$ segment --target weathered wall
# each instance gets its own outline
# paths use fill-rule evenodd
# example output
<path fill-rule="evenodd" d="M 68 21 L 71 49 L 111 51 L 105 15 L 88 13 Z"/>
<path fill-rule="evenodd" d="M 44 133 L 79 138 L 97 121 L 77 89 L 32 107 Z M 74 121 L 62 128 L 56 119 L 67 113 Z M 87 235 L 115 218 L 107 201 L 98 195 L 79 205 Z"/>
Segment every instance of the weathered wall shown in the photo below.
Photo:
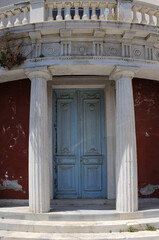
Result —
<path fill-rule="evenodd" d="M 16 81 L 5 83 L 0 84 L 0 198 L 9 199 L 7 198 L 18 199 L 28 199 L 28 144 L 29 122 L 30 82 L 29 80 L 22 80 L 20 81 Z"/>
<path fill-rule="evenodd" d="M 137 144 L 138 170 L 139 194 L 140 197 L 159 197 L 159 82 L 155 81 L 150 81 L 141 79 L 133 79 L 134 97 L 135 108 L 136 120 Z"/>

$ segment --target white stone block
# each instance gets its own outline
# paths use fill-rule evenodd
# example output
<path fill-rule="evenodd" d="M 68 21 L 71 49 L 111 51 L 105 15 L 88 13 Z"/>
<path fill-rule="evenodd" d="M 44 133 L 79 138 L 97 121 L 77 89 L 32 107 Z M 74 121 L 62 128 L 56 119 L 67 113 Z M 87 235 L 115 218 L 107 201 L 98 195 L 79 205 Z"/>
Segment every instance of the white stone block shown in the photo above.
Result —
<path fill-rule="evenodd" d="M 41 22 L 45 21 L 45 1 L 43 0 L 30 0 L 30 23 L 34 23 Z"/>
<path fill-rule="evenodd" d="M 124 22 L 132 22 L 132 1 L 130 0 L 119 0 L 118 3 L 118 20 Z"/>

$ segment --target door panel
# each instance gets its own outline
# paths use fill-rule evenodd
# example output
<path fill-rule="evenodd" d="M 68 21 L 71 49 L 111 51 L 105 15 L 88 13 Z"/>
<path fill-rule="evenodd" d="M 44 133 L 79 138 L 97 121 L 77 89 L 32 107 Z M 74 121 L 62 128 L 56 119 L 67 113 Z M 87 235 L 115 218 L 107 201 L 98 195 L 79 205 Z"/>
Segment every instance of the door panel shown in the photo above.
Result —
<path fill-rule="evenodd" d="M 101 129 L 100 122 L 100 103 L 99 99 L 91 100 L 93 99 L 84 99 L 83 103 L 84 105 L 83 117 L 84 127 L 83 145 L 84 149 L 84 155 L 96 155 L 101 154 L 101 132 L 100 127 Z"/>
<path fill-rule="evenodd" d="M 57 102 L 57 154 L 60 155 L 74 155 L 75 153 L 75 147 L 74 149 L 75 143 L 74 128 L 75 128 L 74 124 L 75 120 L 74 106 L 74 102 L 73 99 L 58 99 Z"/>
<path fill-rule="evenodd" d="M 91 190 L 96 191 L 94 190 L 101 191 L 102 189 L 102 184 L 101 177 L 102 179 L 101 165 L 85 165 L 87 166 L 83 166 L 84 174 L 84 191 L 93 191 Z"/>
<path fill-rule="evenodd" d="M 54 91 L 54 165 L 54 198 L 106 198 L 106 178 L 105 174 L 106 170 L 105 155 L 105 139 L 104 116 L 104 94 L 103 90 L 79 90 L 76 89 L 72 90 L 58 90 Z"/>
<path fill-rule="evenodd" d="M 54 196 L 57 198 L 77 198 L 78 190 L 78 175 L 77 168 L 78 170 L 77 161 L 77 149 L 76 145 L 77 141 L 77 121 L 76 100 L 75 95 L 73 91 L 67 92 L 59 90 L 54 92 L 54 98 L 55 108 L 53 113 L 54 115 L 54 173 Z"/>
<path fill-rule="evenodd" d="M 101 198 L 105 196 L 105 185 L 104 181 L 106 181 L 105 176 L 105 161 L 103 161 L 104 155 L 104 150 L 103 146 L 104 138 L 104 134 L 105 130 L 104 125 L 102 126 L 104 116 L 103 91 L 97 90 L 93 90 L 89 91 L 84 91 L 80 93 L 81 97 L 80 96 L 81 102 L 81 113 L 82 117 L 81 126 L 81 138 L 83 141 L 83 145 L 81 149 L 81 155 L 82 159 L 81 161 L 81 165 L 82 173 L 81 171 L 82 179 L 82 198 Z"/>
<path fill-rule="evenodd" d="M 75 191 L 75 165 L 58 165 L 58 192 L 73 191 Z"/>

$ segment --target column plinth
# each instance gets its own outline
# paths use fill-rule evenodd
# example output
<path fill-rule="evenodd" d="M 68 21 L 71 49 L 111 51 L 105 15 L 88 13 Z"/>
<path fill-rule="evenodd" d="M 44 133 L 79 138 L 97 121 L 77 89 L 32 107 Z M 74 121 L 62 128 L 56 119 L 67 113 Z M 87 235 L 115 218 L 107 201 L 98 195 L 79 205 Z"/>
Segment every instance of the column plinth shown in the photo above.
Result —
<path fill-rule="evenodd" d="M 50 185 L 49 170 L 49 166 L 48 129 L 48 119 L 47 88 L 47 80 L 51 79 L 50 75 L 46 72 L 38 71 L 34 71 L 27 74 L 27 75 L 31 80 L 31 86 L 30 109 L 30 114 L 29 137 L 29 207 L 31 212 L 36 213 L 42 213 L 50 211 Z"/>
<path fill-rule="evenodd" d="M 111 78 L 116 81 L 116 207 L 117 211 L 124 212 L 133 212 L 138 210 L 138 199 L 137 176 L 137 164 L 136 141 L 135 121 L 134 110 L 134 105 L 132 85 L 132 79 L 135 75 L 134 67 L 132 70 L 128 70 L 124 69 L 119 71 L 117 69 L 112 73 Z"/>

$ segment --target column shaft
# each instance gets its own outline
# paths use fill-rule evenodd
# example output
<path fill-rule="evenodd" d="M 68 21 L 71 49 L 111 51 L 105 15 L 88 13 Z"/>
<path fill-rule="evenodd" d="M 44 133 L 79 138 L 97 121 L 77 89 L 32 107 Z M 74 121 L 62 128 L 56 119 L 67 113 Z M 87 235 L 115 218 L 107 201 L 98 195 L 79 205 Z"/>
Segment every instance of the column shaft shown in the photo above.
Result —
<path fill-rule="evenodd" d="M 35 213 L 39 213 L 48 212 L 50 209 L 50 199 L 49 176 L 49 162 L 48 139 L 48 118 L 47 107 L 48 109 L 47 100 L 47 83 L 46 79 L 38 77 L 33 77 L 31 83 L 31 91 L 30 112 L 30 116 L 29 139 L 29 203 L 30 211 Z"/>
<path fill-rule="evenodd" d="M 116 198 L 116 207 L 118 211 L 127 212 L 135 212 L 138 208 L 138 202 L 137 181 L 137 165 L 136 142 L 135 122 L 134 111 L 134 107 L 132 85 L 132 77 L 120 77 L 116 82 L 116 189 L 117 193 Z"/>

